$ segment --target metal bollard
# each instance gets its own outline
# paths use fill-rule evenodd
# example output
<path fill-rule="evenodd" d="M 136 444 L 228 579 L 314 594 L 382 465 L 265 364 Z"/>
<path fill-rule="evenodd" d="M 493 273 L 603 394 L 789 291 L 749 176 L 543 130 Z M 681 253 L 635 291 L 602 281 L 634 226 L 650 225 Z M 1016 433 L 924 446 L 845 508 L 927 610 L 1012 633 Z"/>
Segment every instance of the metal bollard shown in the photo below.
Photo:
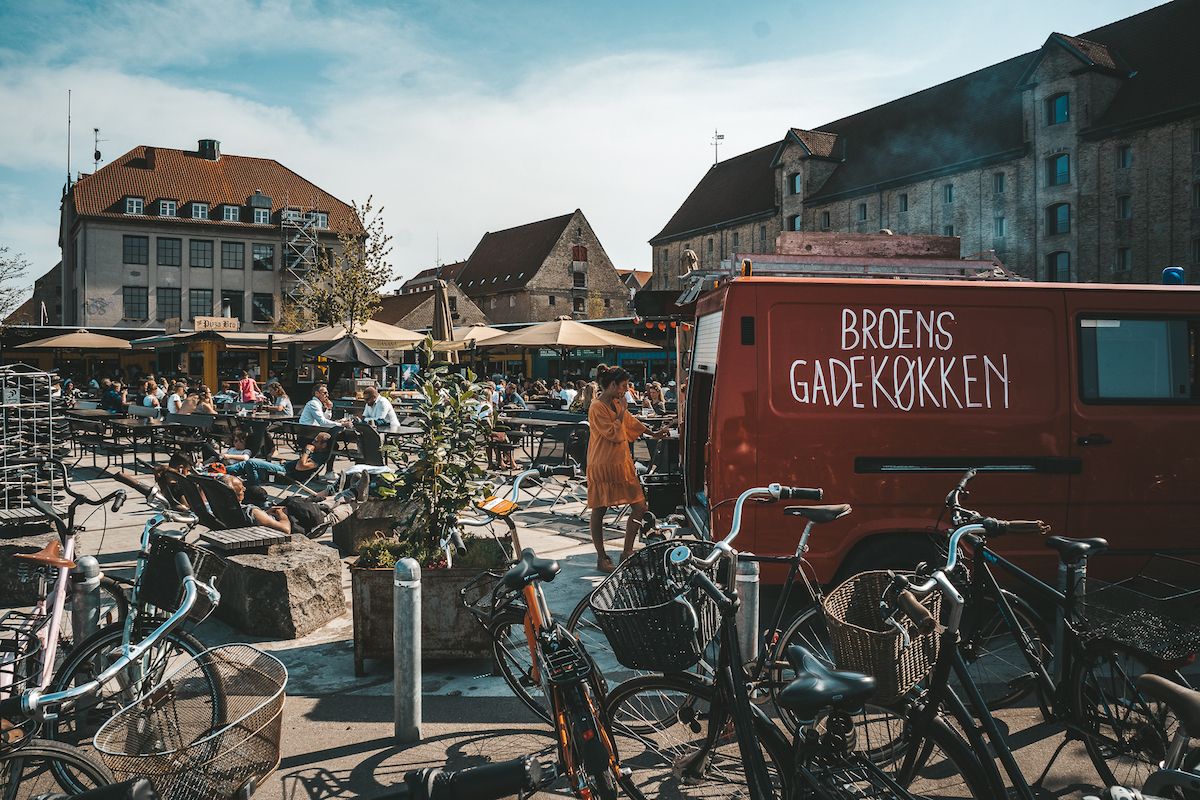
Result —
<path fill-rule="evenodd" d="M 99 628 L 100 610 L 100 594 L 101 570 L 96 558 L 90 555 L 75 558 L 75 566 L 71 571 L 71 622 L 73 642 L 78 643 L 93 634 Z"/>
<path fill-rule="evenodd" d="M 403 558 L 394 567 L 394 735 L 398 743 L 413 743 L 421 740 L 422 695 L 421 652 L 421 599 L 420 568 L 418 562 L 411 558 Z"/>
<path fill-rule="evenodd" d="M 737 617 L 741 654 L 744 662 L 750 662 L 758 657 L 760 638 L 759 622 L 760 606 L 760 566 L 758 562 L 738 560 L 736 572 L 736 588 L 740 601 Z"/>

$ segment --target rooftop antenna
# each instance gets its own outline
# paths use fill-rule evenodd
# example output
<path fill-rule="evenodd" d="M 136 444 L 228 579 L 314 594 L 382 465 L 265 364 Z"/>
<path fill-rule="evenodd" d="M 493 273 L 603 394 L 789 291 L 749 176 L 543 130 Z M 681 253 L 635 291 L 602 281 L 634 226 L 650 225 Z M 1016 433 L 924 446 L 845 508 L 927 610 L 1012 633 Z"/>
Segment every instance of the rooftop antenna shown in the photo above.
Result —
<path fill-rule="evenodd" d="M 71 90 L 68 89 L 67 127 L 67 187 L 70 188 L 71 184 L 71 165 L 70 161 L 71 155 Z"/>
<path fill-rule="evenodd" d="M 720 142 L 724 140 L 724 135 L 719 133 L 717 129 L 714 129 L 714 132 L 712 142 L 714 149 L 714 167 L 719 161 L 719 148 Z"/>
<path fill-rule="evenodd" d="M 101 159 L 102 161 L 102 155 L 98 147 L 99 143 L 107 141 L 99 138 L 99 128 L 93 128 L 94 136 L 93 169 L 95 173 L 98 169 L 98 164 Z"/>

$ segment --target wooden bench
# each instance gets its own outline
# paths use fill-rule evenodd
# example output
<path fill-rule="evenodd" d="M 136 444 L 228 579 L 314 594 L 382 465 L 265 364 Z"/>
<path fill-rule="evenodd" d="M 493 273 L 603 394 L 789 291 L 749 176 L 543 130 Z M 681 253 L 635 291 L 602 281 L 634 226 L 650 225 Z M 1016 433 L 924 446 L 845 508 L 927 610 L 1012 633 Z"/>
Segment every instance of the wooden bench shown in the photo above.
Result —
<path fill-rule="evenodd" d="M 202 532 L 199 537 L 207 546 L 223 555 L 255 551 L 264 551 L 270 546 L 292 541 L 292 536 L 264 526 L 252 526 L 247 527 Z"/>

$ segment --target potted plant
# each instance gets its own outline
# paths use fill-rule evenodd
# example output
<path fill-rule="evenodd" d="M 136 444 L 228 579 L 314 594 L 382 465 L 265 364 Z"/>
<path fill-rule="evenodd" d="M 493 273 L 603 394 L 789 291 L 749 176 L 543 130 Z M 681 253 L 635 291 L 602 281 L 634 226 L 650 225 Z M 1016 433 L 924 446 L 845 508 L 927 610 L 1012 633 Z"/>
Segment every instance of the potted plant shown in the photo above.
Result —
<path fill-rule="evenodd" d="M 490 537 L 470 537 L 465 552 L 454 555 L 454 567 L 448 569 L 442 543 L 457 516 L 490 489 L 480 460 L 491 422 L 477 413 L 481 388 L 470 369 L 458 374 L 433 362 L 432 340 L 428 338 L 418 352 L 422 368 L 418 380 L 424 398 L 410 423 L 420 429 L 412 459 L 396 482 L 392 529 L 360 544 L 359 558 L 352 570 L 353 611 L 356 673 L 361 674 L 363 658 L 390 658 L 392 654 L 392 571 L 397 560 L 412 557 L 421 565 L 422 599 L 422 656 L 428 659 L 482 657 L 491 653 L 490 639 L 472 615 L 460 604 L 459 589 L 481 571 L 507 565 L 510 555 Z"/>

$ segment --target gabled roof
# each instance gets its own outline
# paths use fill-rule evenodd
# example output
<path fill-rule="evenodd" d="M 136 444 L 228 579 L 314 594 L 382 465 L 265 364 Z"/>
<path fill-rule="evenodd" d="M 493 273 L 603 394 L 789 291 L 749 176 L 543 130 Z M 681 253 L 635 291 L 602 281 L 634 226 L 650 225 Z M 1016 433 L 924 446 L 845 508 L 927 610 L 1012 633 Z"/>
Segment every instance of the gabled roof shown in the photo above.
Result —
<path fill-rule="evenodd" d="M 126 197 L 142 197 L 146 202 L 148 219 L 154 219 L 152 203 L 160 199 L 174 199 L 180 203 L 203 202 L 214 208 L 222 204 L 245 206 L 249 197 L 259 190 L 271 198 L 273 213 L 286 207 L 309 208 L 329 214 L 329 227 L 334 230 L 361 230 L 361 225 L 351 207 L 273 159 L 223 154 L 215 161 L 200 157 L 199 152 L 140 145 L 89 175 L 83 177 L 70 189 L 77 215 L 87 217 L 126 217 L 123 202 Z M 180 216 L 177 221 L 200 225 L 224 225 L 249 223 L 228 223 L 220 219 L 196 220 Z"/>
<path fill-rule="evenodd" d="M 402 288 L 414 288 L 418 286 L 427 285 L 431 287 L 434 279 L 439 277 L 444 280 L 455 282 L 458 276 L 466 265 L 467 261 L 461 261 L 435 267 L 427 268 L 418 272 L 402 284 Z"/>
<path fill-rule="evenodd" d="M 649 241 L 653 242 L 703 230 L 725 222 L 775 212 L 775 183 L 772 163 L 781 142 L 777 142 L 717 163 L 712 166 L 660 232 Z"/>
<path fill-rule="evenodd" d="M 7 316 L 3 320 L 0 324 L 6 326 L 11 325 L 32 324 L 35 318 L 39 318 L 38 312 L 40 311 L 33 297 L 30 297 L 18 306 Z"/>
<path fill-rule="evenodd" d="M 636 281 L 636 285 L 640 288 L 645 286 L 652 278 L 653 272 L 649 270 L 627 269 L 616 269 L 617 273 L 626 284 L 632 286 L 631 281 Z"/>
<path fill-rule="evenodd" d="M 1056 33 L 1052 35 L 1080 54 L 1090 66 L 1096 66 L 1111 70 L 1118 70 L 1117 59 L 1109 48 L 1105 45 L 1082 38 Z"/>
<path fill-rule="evenodd" d="M 433 302 L 434 292 L 417 292 L 408 294 L 393 294 L 381 296 L 380 305 L 372 318 L 389 324 L 396 324 L 424 304 Z"/>
<path fill-rule="evenodd" d="M 468 296 L 473 297 L 522 288 L 540 268 L 578 210 L 572 213 L 519 226 L 501 231 L 485 233 L 456 279 L 458 285 Z"/>
<path fill-rule="evenodd" d="M 822 131 L 812 131 L 796 128 L 791 128 L 780 146 L 772 163 L 772 167 L 777 166 L 783 153 L 785 145 L 789 142 L 795 142 L 801 145 L 809 156 L 820 158 L 837 158 L 837 143 L 838 139 L 836 134 Z"/>

